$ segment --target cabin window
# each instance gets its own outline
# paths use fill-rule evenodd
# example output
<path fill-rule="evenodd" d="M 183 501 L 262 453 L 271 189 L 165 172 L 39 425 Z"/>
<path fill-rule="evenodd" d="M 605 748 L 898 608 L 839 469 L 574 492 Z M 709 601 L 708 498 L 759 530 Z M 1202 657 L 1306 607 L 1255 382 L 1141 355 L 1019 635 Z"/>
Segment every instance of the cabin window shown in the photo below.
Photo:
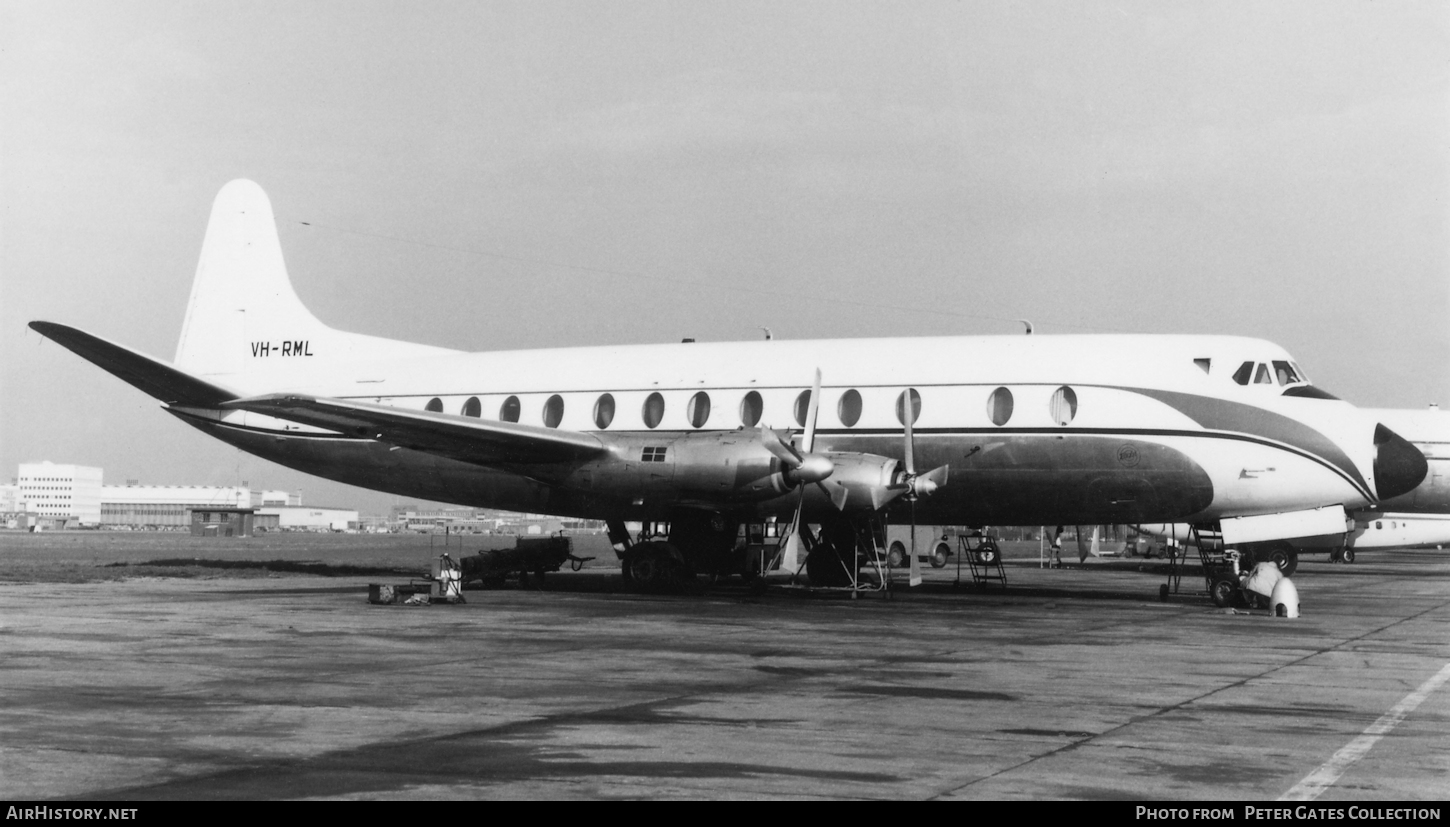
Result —
<path fill-rule="evenodd" d="M 1273 361 L 1272 363 L 1275 375 L 1280 385 L 1285 385 L 1298 383 L 1303 381 L 1291 363 L 1287 361 Z"/>
<path fill-rule="evenodd" d="M 659 392 L 652 392 L 645 401 L 642 410 L 643 423 L 649 428 L 656 428 L 662 421 L 665 409 L 665 400 Z"/>
<path fill-rule="evenodd" d="M 750 391 L 743 398 L 740 404 L 740 416 L 742 424 L 747 427 L 755 427 L 759 422 L 763 414 L 763 401 L 761 395 L 755 391 Z"/>
<path fill-rule="evenodd" d="M 544 406 L 543 411 L 543 420 L 546 427 L 555 428 L 559 425 L 562 419 L 564 411 L 564 401 L 560 395 L 556 394 L 549 397 Z"/>
<path fill-rule="evenodd" d="M 510 396 L 501 404 L 499 415 L 499 420 L 507 422 L 518 422 L 521 411 L 520 399 L 516 396 Z"/>
<path fill-rule="evenodd" d="M 476 397 L 470 397 L 463 405 L 461 411 L 462 415 L 477 418 L 481 417 L 481 405 L 480 400 Z"/>
<path fill-rule="evenodd" d="M 794 404 L 794 416 L 798 425 L 805 427 L 811 399 L 811 391 L 807 390 L 801 392 L 797 397 Z"/>
<path fill-rule="evenodd" d="M 1001 426 L 1006 424 L 1012 416 L 1014 404 L 1013 396 L 1010 390 L 1005 387 L 999 387 L 992 392 L 987 401 L 987 413 L 990 420 L 994 425 Z"/>
<path fill-rule="evenodd" d="M 1246 361 L 1237 369 L 1232 378 L 1237 384 L 1244 385 L 1248 385 L 1253 369 L 1254 363 L 1251 361 Z"/>
<path fill-rule="evenodd" d="M 1063 386 L 1056 390 L 1051 398 L 1050 409 L 1053 421 L 1062 426 L 1066 426 L 1074 419 L 1077 408 L 1077 400 L 1075 392 L 1069 387 Z"/>
<path fill-rule="evenodd" d="M 1375 526 L 1376 529 L 1379 530 L 1383 529 L 1383 525 L 1381 521 L 1376 521 Z"/>
<path fill-rule="evenodd" d="M 913 426 L 919 417 L 921 410 L 921 399 L 919 393 L 914 389 L 907 389 L 898 396 L 895 410 L 898 421 L 904 425 L 907 424 L 907 405 L 910 404 L 910 421 Z"/>
<path fill-rule="evenodd" d="M 443 408 L 443 403 L 441 399 L 434 397 L 425 405 L 425 410 L 431 412 L 442 412 Z"/>
<path fill-rule="evenodd" d="M 693 395 L 687 404 L 687 417 L 693 427 L 698 428 L 703 427 L 708 420 L 711 409 L 711 401 L 709 396 L 706 392 L 702 391 Z"/>
<path fill-rule="evenodd" d="M 593 413 L 595 425 L 601 429 L 606 429 L 611 424 L 615 414 L 615 400 L 611 394 L 605 393 L 600 396 L 595 404 Z"/>
<path fill-rule="evenodd" d="M 858 422 L 862 412 L 862 400 L 858 391 L 853 388 L 843 393 L 838 403 L 837 409 L 838 417 L 842 424 L 847 427 L 853 427 Z"/>

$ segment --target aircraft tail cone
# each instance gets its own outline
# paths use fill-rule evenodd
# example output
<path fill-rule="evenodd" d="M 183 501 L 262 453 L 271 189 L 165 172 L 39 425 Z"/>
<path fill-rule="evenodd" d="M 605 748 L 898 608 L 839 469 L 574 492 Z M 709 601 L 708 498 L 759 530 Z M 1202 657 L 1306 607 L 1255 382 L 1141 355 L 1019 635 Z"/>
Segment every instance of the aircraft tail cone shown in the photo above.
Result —
<path fill-rule="evenodd" d="M 1273 614 L 1278 617 L 1296 618 L 1300 616 L 1299 599 L 1297 589 L 1289 578 L 1283 576 L 1275 585 L 1269 601 Z"/>

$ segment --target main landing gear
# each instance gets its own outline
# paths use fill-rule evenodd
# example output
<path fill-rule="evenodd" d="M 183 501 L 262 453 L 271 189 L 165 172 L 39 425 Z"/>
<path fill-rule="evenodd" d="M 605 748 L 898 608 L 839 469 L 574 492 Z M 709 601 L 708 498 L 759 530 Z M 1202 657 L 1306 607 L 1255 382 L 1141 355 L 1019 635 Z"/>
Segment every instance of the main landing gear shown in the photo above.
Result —
<path fill-rule="evenodd" d="M 695 582 L 699 574 L 717 575 L 742 573 L 742 555 L 735 553 L 739 521 L 717 513 L 682 509 L 672 513 L 669 523 L 646 523 L 638 538 L 631 538 L 622 521 L 610 520 L 608 524 L 610 541 L 623 549 L 617 551 L 621 561 L 621 572 L 627 585 L 637 591 L 656 593 L 681 591 Z"/>

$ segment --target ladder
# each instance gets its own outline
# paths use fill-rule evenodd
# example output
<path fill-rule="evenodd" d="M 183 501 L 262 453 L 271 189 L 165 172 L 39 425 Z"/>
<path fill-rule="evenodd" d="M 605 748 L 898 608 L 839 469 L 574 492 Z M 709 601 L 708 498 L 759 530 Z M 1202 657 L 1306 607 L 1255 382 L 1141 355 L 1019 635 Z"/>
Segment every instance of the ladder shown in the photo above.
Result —
<path fill-rule="evenodd" d="M 959 551 L 957 558 L 957 578 L 953 586 L 961 586 L 961 562 L 966 559 L 975 588 L 980 587 L 988 582 L 996 581 L 1005 589 L 1007 585 L 1007 578 L 1002 562 L 1002 555 L 995 538 L 980 532 L 974 532 L 970 535 L 958 535 Z"/>

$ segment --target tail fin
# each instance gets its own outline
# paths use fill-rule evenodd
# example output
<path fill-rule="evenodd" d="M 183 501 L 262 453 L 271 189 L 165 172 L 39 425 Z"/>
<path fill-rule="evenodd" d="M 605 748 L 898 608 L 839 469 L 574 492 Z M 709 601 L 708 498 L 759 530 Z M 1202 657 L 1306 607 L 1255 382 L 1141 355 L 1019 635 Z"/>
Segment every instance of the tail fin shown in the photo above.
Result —
<path fill-rule="evenodd" d="M 443 355 L 455 351 L 334 330 L 321 323 L 304 306 L 292 288 L 283 258 L 270 202 L 261 188 L 249 180 L 235 180 L 222 187 L 214 202 L 174 362 L 176 369 L 250 392 L 314 385 L 320 378 L 343 379 L 348 365 L 364 366 L 379 361 L 393 361 L 417 355 Z"/>

